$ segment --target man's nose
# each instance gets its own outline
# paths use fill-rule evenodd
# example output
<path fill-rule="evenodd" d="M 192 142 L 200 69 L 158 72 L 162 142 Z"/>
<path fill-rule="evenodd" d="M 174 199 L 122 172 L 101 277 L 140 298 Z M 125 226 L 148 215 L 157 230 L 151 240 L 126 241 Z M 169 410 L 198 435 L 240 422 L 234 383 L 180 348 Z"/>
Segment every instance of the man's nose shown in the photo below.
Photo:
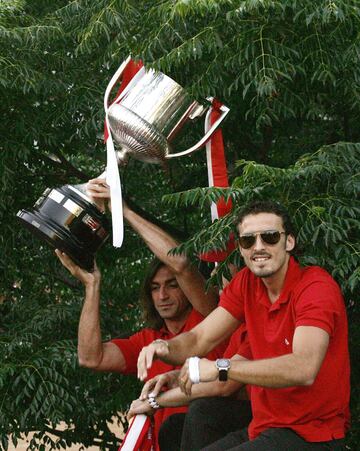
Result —
<path fill-rule="evenodd" d="M 263 250 L 264 248 L 264 243 L 261 238 L 260 234 L 257 234 L 255 237 L 255 242 L 253 246 L 254 250 Z"/>
<path fill-rule="evenodd" d="M 167 288 L 164 286 L 160 286 L 159 293 L 160 299 L 166 299 L 168 297 Z"/>

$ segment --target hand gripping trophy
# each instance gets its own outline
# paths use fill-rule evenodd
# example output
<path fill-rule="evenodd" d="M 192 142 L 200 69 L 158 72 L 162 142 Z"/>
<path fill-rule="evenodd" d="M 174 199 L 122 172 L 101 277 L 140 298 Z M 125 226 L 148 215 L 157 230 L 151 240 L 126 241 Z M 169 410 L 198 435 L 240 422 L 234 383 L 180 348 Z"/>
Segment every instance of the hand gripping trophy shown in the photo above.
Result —
<path fill-rule="evenodd" d="M 106 180 L 110 187 L 113 214 L 112 219 L 113 245 L 120 248 L 123 240 L 123 227 L 121 185 L 118 166 L 125 164 L 129 156 L 148 163 L 162 164 L 165 160 L 190 154 L 205 145 L 230 110 L 222 104 L 218 119 L 209 127 L 203 137 L 194 145 L 188 149 L 174 153 L 171 143 L 186 122 L 191 121 L 203 115 L 206 110 L 210 113 L 212 97 L 207 99 L 208 106 L 204 106 L 193 100 L 181 86 L 165 74 L 141 67 L 113 102 L 109 106 L 109 96 L 114 86 L 133 62 L 130 57 L 121 64 L 108 85 L 104 97 L 104 107 L 106 115 L 106 132 L 107 162 L 106 171 L 100 176 L 106 176 Z M 94 255 L 110 235 L 110 225 L 105 215 L 86 193 L 85 185 L 66 185 L 58 188 L 47 188 L 31 210 L 21 210 L 16 214 L 22 224 L 53 247 L 64 251 L 80 266 L 89 271 L 93 268 Z"/>

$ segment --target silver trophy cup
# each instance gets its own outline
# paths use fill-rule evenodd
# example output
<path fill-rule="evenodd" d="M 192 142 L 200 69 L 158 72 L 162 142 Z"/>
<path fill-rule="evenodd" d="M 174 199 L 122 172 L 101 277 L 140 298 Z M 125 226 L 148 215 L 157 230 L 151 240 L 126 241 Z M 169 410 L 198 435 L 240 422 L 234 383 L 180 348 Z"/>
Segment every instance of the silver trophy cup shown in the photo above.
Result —
<path fill-rule="evenodd" d="M 191 99 L 186 90 L 165 74 L 142 68 L 135 76 L 116 100 L 109 108 L 108 99 L 112 86 L 111 82 L 105 95 L 104 102 L 108 123 L 114 139 L 121 148 L 117 155 L 119 162 L 124 162 L 130 154 L 136 159 L 151 163 L 162 163 L 167 159 L 178 157 L 189 154 L 201 148 L 210 138 L 230 110 L 225 106 L 221 106 L 221 115 L 200 140 L 190 148 L 180 152 L 175 152 L 171 145 L 172 140 L 187 122 L 195 119 L 202 115 L 211 105 L 212 98 L 207 99 L 208 106 L 204 106 Z M 129 60 L 126 60 L 112 79 L 116 81 L 121 75 Z"/>

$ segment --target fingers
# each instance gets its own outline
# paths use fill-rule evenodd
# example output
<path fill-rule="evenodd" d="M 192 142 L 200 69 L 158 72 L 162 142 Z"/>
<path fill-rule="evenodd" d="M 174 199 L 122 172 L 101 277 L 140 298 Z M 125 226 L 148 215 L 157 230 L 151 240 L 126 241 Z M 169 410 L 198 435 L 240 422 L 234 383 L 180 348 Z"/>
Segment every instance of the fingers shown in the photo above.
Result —
<path fill-rule="evenodd" d="M 87 191 L 91 197 L 107 199 L 111 198 L 110 197 L 110 189 L 106 182 L 106 180 L 101 178 L 97 178 L 95 179 L 89 180 L 86 186 Z"/>
<path fill-rule="evenodd" d="M 159 378 L 155 385 L 155 386 L 152 391 L 152 396 L 155 397 L 159 394 L 163 387 L 168 384 L 168 377 L 167 379 L 166 375 L 161 375 L 163 376 Z"/>
<path fill-rule="evenodd" d="M 144 414 L 149 415 L 153 413 L 153 410 L 148 401 L 143 401 L 139 399 L 137 399 L 132 402 L 129 410 L 127 413 L 127 419 L 129 420 L 134 416 L 138 414 Z"/>
<path fill-rule="evenodd" d="M 55 249 L 55 253 L 65 268 L 66 267 L 73 275 L 77 267 L 77 266 L 66 254 L 58 249 Z"/>
<path fill-rule="evenodd" d="M 149 345 L 143 348 L 139 355 L 138 360 L 138 378 L 143 382 L 147 377 L 147 371 L 152 365 L 153 361 L 157 357 L 164 357 L 169 353 L 169 349 L 166 340 L 157 340 Z"/>
<path fill-rule="evenodd" d="M 153 345 L 149 345 L 149 346 L 144 347 L 140 353 L 138 359 L 138 378 L 142 381 L 146 380 L 147 375 L 147 371 L 151 366 L 155 351 Z"/>
<path fill-rule="evenodd" d="M 159 377 L 156 377 L 146 382 L 143 387 L 141 393 L 138 399 L 145 400 L 147 399 L 149 394 L 153 389 L 156 384 L 157 378 Z"/>
<path fill-rule="evenodd" d="M 126 415 L 128 421 L 130 421 L 130 420 L 135 414 L 135 412 L 130 408 Z"/>
<path fill-rule="evenodd" d="M 99 283 L 101 279 L 101 274 L 96 265 L 92 273 L 91 273 L 80 267 L 73 262 L 69 256 L 60 250 L 56 248 L 55 253 L 64 267 L 76 278 L 85 286 L 92 285 L 95 283 Z"/>
<path fill-rule="evenodd" d="M 136 415 L 136 408 L 138 405 L 138 400 L 134 400 L 131 404 L 129 409 L 126 415 L 128 421 L 130 421 L 131 418 Z"/>
<path fill-rule="evenodd" d="M 180 372 L 179 381 L 179 386 L 182 392 L 186 394 L 187 396 L 191 396 L 191 391 L 193 383 L 192 382 L 190 378 L 189 369 L 188 359 L 187 359 Z"/>

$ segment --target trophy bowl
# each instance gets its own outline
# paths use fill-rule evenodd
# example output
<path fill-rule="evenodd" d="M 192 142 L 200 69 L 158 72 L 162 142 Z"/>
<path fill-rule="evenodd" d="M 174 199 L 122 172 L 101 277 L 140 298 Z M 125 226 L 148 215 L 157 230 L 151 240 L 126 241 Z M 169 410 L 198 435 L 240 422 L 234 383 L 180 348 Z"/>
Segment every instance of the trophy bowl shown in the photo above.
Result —
<path fill-rule="evenodd" d="M 51 246 L 65 252 L 78 266 L 92 272 L 94 265 L 94 255 L 109 237 L 110 225 L 106 216 L 97 207 L 86 194 L 81 191 L 81 185 L 66 185 L 62 187 L 53 189 L 47 188 L 42 195 L 36 202 L 32 210 L 21 210 L 17 213 L 17 217 L 24 226 L 34 234 Z"/>

